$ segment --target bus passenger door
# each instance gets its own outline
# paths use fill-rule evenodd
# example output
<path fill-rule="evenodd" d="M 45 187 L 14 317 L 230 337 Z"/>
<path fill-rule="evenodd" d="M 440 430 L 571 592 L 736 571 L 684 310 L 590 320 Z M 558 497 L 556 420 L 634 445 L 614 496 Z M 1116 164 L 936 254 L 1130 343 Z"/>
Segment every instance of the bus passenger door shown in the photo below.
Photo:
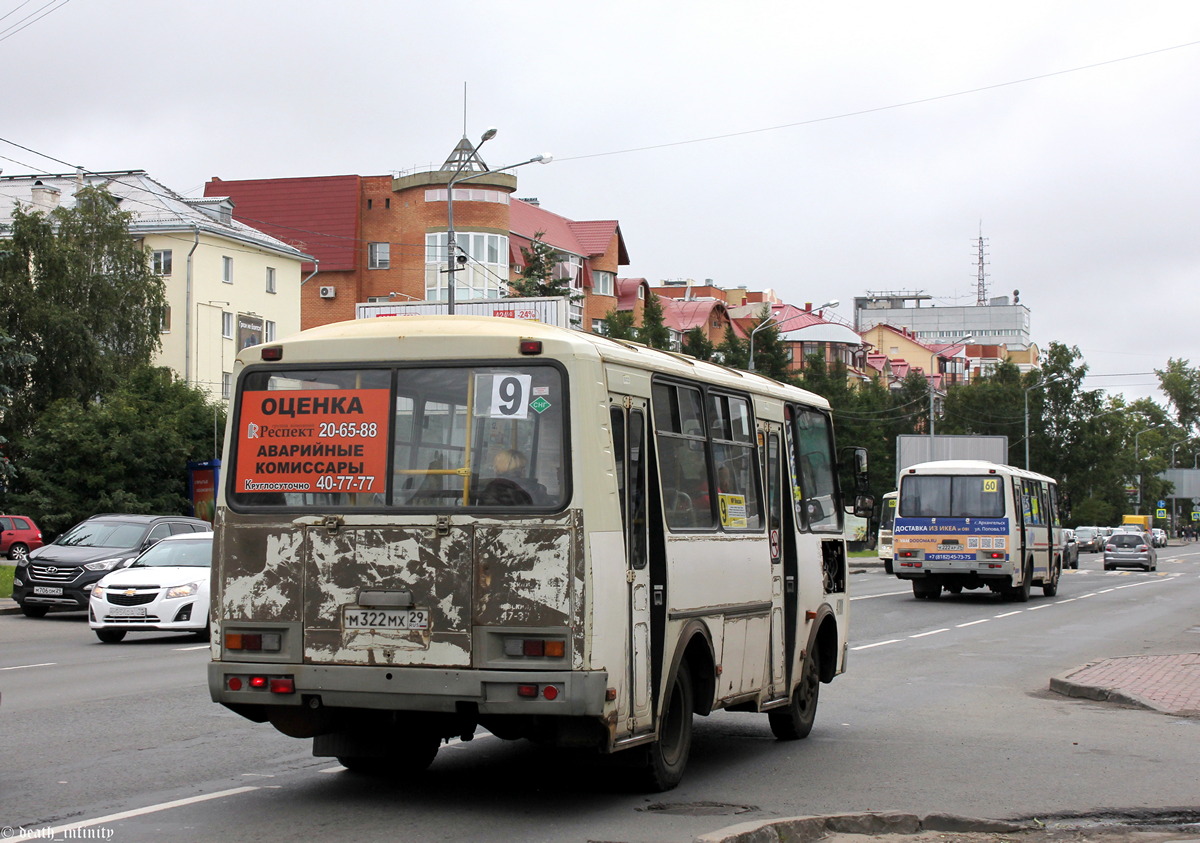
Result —
<path fill-rule="evenodd" d="M 794 575 L 785 583 L 784 564 L 784 541 L 791 545 L 791 554 L 794 558 L 794 540 L 789 531 L 783 529 L 783 509 L 784 493 L 781 456 L 781 430 L 779 424 L 763 424 L 759 430 L 761 466 L 766 488 L 765 505 L 771 562 L 771 599 L 768 698 L 775 699 L 787 696 L 787 602 L 791 600 L 793 617 L 796 598 L 796 585 Z"/>
<path fill-rule="evenodd" d="M 651 651 L 651 587 L 648 560 L 648 533 L 649 527 L 648 496 L 647 401 L 627 396 L 614 396 L 610 414 L 624 536 L 628 590 L 628 636 L 625 684 L 628 690 L 619 708 L 629 730 L 634 733 L 647 731 L 653 728 Z"/>

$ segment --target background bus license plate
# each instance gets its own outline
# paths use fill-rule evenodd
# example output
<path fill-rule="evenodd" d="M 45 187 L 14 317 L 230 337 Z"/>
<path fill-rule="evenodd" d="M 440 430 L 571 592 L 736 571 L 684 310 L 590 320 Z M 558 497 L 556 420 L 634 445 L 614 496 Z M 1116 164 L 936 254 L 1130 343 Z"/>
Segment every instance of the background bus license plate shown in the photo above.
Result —
<path fill-rule="evenodd" d="M 429 611 L 422 609 L 366 609 L 354 607 L 349 607 L 344 610 L 344 629 L 427 629 L 429 621 Z"/>

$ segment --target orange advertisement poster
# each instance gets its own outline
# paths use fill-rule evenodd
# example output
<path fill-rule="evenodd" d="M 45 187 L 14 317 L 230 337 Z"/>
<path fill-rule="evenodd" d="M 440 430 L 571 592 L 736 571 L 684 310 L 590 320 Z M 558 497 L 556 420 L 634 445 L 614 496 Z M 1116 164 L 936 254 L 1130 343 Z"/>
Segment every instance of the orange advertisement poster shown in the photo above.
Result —
<path fill-rule="evenodd" d="M 388 389 L 302 390 L 248 391 L 243 393 L 237 438 L 236 492 L 384 493 L 386 489 L 387 448 L 390 393 Z"/>

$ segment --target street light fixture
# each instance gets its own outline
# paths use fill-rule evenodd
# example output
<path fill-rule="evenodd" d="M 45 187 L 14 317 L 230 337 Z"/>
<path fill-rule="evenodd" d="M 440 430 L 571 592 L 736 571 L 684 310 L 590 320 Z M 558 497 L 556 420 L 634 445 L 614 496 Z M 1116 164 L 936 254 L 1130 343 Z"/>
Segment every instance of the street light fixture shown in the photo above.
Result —
<path fill-rule="evenodd" d="M 755 372 L 754 339 L 757 332 L 772 323 L 776 317 L 773 311 L 768 311 L 762 322 L 751 330 L 749 340 L 749 360 L 747 371 Z M 835 299 L 827 302 L 817 307 L 792 317 L 781 323 L 775 323 L 778 327 L 804 315 L 838 307 L 841 301 Z"/>
<path fill-rule="evenodd" d="M 930 369 L 928 381 L 930 397 L 929 418 L 929 460 L 934 460 L 935 413 L 935 377 L 939 367 L 935 361 L 940 356 L 939 352 L 931 352 L 930 361 Z M 968 334 L 955 341 L 954 345 L 966 345 L 973 340 L 973 334 Z"/>
<path fill-rule="evenodd" d="M 1029 392 L 1033 389 L 1046 386 L 1052 383 L 1061 382 L 1068 379 L 1069 375 L 1065 373 L 1061 373 L 1055 377 L 1043 380 L 1024 389 L 1024 439 L 1025 461 L 1025 469 L 1030 471 L 1030 441 L 1029 418 Z"/>
<path fill-rule="evenodd" d="M 448 277 L 447 313 L 455 314 L 456 280 L 456 272 L 463 268 L 457 264 L 465 264 L 467 260 L 466 254 L 458 255 L 455 234 L 453 204 L 453 190 L 457 184 L 533 163 L 549 164 L 553 159 L 552 155 L 546 153 L 532 157 L 524 161 L 502 167 L 461 175 L 469 159 L 464 157 L 454 175 L 447 183 L 447 265 L 445 271 Z M 497 133 L 496 128 L 489 128 L 482 135 L 479 143 L 473 147 L 473 155 L 477 153 L 484 143 L 493 138 Z"/>
<path fill-rule="evenodd" d="M 1140 506 L 1142 494 L 1139 448 L 1139 437 L 1144 433 L 1163 426 L 1163 423 L 1157 423 L 1150 426 L 1135 433 L 1135 471 L 1137 471 L 1138 491 L 1137 502 L 1135 505 L 1135 514 L 1140 514 Z"/>

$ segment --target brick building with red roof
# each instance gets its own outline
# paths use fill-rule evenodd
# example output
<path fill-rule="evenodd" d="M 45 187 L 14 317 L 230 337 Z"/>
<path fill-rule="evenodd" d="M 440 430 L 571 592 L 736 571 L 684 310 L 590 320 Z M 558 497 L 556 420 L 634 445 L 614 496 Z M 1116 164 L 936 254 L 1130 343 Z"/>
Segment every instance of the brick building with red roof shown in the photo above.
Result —
<path fill-rule="evenodd" d="M 231 198 L 235 217 L 315 257 L 305 271 L 318 270 L 301 291 L 301 322 L 303 328 L 354 318 L 357 303 L 403 300 L 447 300 L 448 184 L 455 179 L 453 206 L 456 251 L 467 259 L 456 272 L 455 300 L 503 297 L 523 266 L 522 246 L 528 249 L 537 235 L 555 249 L 558 262 L 553 275 L 582 297 L 572 315 L 582 329 L 589 330 L 617 305 L 616 274 L 630 260 L 617 220 L 575 221 L 545 210 L 535 201 L 514 198 L 518 178 L 512 172 L 491 172 L 465 137 L 439 170 L 394 175 L 367 176 L 353 175 L 240 180 L 211 179 L 205 186 L 205 196 Z"/>

